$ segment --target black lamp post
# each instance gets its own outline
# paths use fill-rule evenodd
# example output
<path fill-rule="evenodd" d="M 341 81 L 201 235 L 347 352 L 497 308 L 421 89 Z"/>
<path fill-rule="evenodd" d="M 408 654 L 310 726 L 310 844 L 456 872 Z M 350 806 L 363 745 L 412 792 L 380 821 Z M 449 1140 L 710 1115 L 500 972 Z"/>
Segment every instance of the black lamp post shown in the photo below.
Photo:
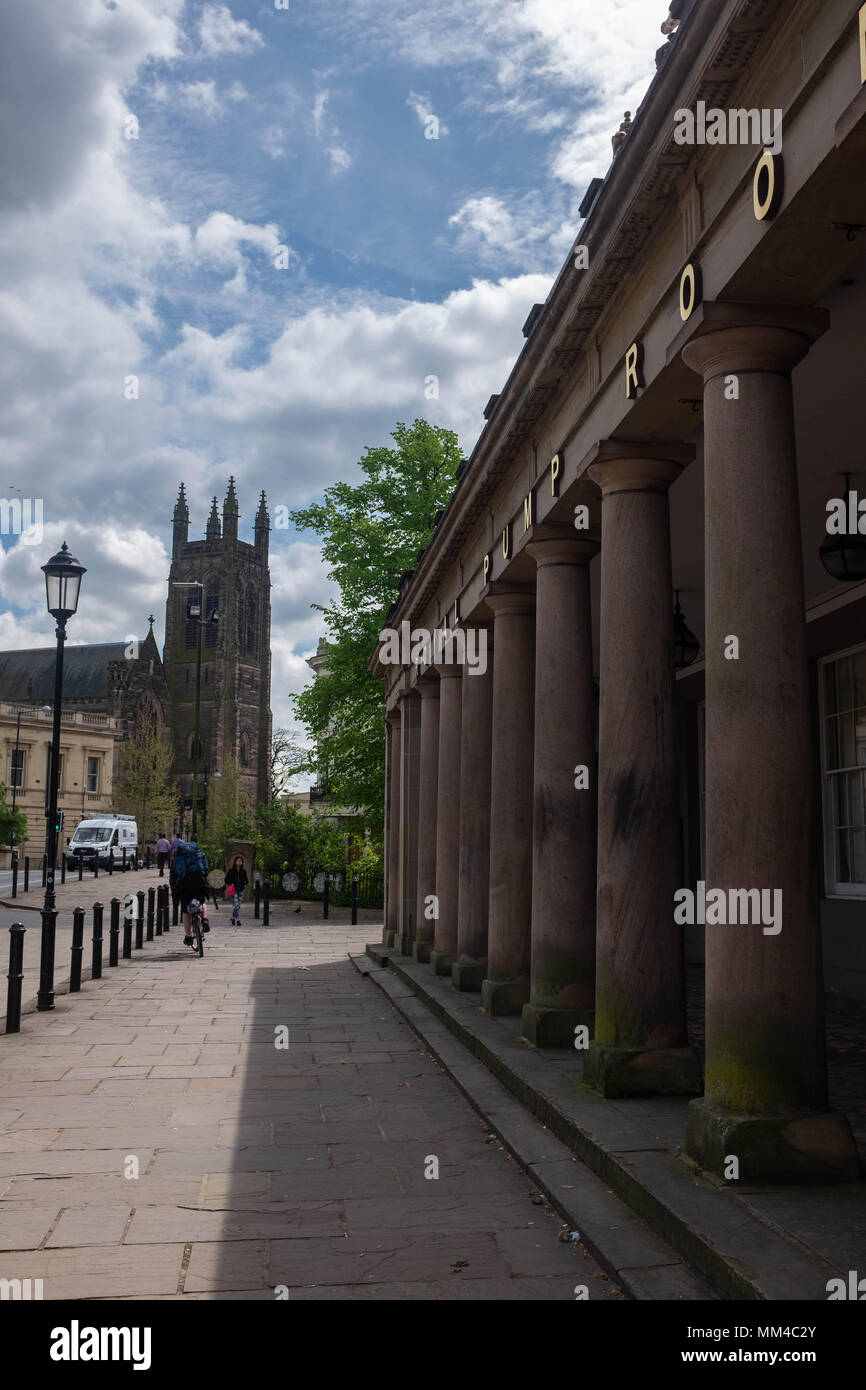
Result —
<path fill-rule="evenodd" d="M 60 550 L 41 568 L 46 577 L 47 609 L 56 622 L 57 648 L 56 652 L 52 743 L 46 847 L 46 889 L 42 915 L 40 978 L 36 1007 L 41 1011 L 54 1009 L 54 974 L 56 911 L 54 887 L 55 864 L 59 831 L 57 809 L 59 770 L 64 645 L 66 637 L 66 622 L 77 610 L 81 581 L 86 569 L 69 552 L 65 541 Z"/>
<path fill-rule="evenodd" d="M 674 625 L 674 661 L 675 669 L 680 670 L 689 667 L 697 658 L 700 648 L 698 639 L 687 626 L 679 602 L 679 591 L 675 593 L 675 608 L 673 617 Z"/>

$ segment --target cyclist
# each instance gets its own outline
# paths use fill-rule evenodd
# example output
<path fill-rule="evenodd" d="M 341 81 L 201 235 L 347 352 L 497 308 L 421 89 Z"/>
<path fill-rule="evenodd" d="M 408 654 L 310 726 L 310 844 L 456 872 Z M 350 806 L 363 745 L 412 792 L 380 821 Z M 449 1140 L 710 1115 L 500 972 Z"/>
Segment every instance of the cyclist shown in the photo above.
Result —
<path fill-rule="evenodd" d="M 209 891 L 206 877 L 208 866 L 206 857 L 194 842 L 182 842 L 175 853 L 175 866 L 178 895 L 182 912 L 182 919 L 184 930 L 184 944 L 188 946 L 195 945 L 191 932 L 191 915 L 189 909 L 190 903 L 197 899 L 201 905 L 200 915 L 202 932 L 207 933 L 210 929 L 206 915 L 206 902 Z"/>

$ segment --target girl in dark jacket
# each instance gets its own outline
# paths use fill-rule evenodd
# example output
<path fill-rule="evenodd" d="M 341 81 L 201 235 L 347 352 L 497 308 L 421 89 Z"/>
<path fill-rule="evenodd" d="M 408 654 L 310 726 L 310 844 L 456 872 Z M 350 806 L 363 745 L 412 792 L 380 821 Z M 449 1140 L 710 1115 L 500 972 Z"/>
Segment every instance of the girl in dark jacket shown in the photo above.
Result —
<path fill-rule="evenodd" d="M 248 877 L 245 870 L 243 857 L 238 854 L 226 875 L 225 882 L 226 889 L 231 885 L 236 890 L 231 898 L 232 904 L 232 922 L 240 922 L 240 905 L 246 888 L 248 884 Z"/>

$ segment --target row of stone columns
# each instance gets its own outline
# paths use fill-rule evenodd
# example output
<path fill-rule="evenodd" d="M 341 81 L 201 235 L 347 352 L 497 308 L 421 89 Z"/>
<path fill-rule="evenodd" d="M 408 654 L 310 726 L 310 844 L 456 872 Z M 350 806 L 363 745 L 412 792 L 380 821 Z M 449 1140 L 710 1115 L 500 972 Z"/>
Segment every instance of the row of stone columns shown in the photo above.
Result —
<path fill-rule="evenodd" d="M 570 1046 L 578 1024 L 592 1025 L 583 1078 L 605 1096 L 701 1092 L 701 1072 L 686 1033 L 682 926 L 674 918 L 674 892 L 682 883 L 673 716 L 674 665 L 668 489 L 694 452 L 677 445 L 610 441 L 599 444 L 590 471 L 602 494 L 598 756 L 596 760 L 589 570 L 598 542 L 537 526 L 526 549 L 537 564 L 536 585 L 494 583 L 486 589 L 488 664 L 485 675 L 443 665 L 401 696 L 399 717 L 389 720 L 388 855 L 399 839 L 400 888 L 389 863 L 387 939 L 452 979 L 455 989 L 478 991 L 488 1013 L 522 1013 L 523 1036 L 538 1046 Z M 702 1165 L 721 1174 L 731 1153 L 751 1180 L 856 1177 L 856 1152 L 846 1120 L 827 1108 L 816 870 L 817 844 L 791 371 L 820 329 L 814 316 L 769 326 L 752 307 L 707 306 L 698 330 L 682 352 L 704 379 L 706 536 L 706 868 L 708 889 L 782 889 L 783 931 L 772 936 L 753 923 L 706 926 L 706 1091 L 689 1109 L 687 1148 Z M 738 657 L 731 660 L 729 637 L 738 638 Z"/>

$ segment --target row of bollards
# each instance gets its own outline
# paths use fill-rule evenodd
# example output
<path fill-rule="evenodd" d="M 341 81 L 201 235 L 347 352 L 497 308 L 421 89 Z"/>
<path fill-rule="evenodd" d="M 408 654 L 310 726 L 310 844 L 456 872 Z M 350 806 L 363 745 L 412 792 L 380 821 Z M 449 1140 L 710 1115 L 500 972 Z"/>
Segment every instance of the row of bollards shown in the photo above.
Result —
<path fill-rule="evenodd" d="M 116 859 L 113 848 L 109 852 L 107 867 L 108 874 L 112 876 L 116 869 L 121 873 L 136 867 L 135 859 L 127 857 L 128 851 L 124 846 L 120 860 Z M 20 863 L 18 854 L 13 851 L 11 867 L 12 873 L 11 897 L 15 899 L 18 895 L 18 886 Z M 23 893 L 29 892 L 30 857 L 25 855 L 23 863 Z M 66 883 L 67 863 L 66 852 L 60 854 L 60 879 L 62 885 Z M 43 854 L 41 869 L 41 887 L 45 889 L 47 880 L 47 856 Z M 78 855 L 78 882 L 83 881 L 84 860 Z M 95 859 L 88 867 L 92 870 L 94 878 L 99 877 L 99 862 Z M 152 862 L 150 847 L 145 852 L 144 867 L 150 869 Z"/>
<path fill-rule="evenodd" d="M 144 942 L 170 932 L 169 912 L 170 896 L 168 884 L 126 895 L 125 901 L 115 897 L 110 901 L 108 966 L 116 968 L 120 949 L 123 959 L 131 959 L 133 952 L 133 928 L 135 949 L 142 949 Z M 21 1005 L 23 978 L 23 951 L 25 928 L 21 922 L 10 925 L 10 944 L 5 1033 L 17 1033 L 20 1029 Z M 77 906 L 73 911 L 69 993 L 80 992 L 84 946 L 85 909 Z M 95 902 L 92 911 L 91 978 L 97 980 L 102 977 L 104 904 Z M 172 924 L 177 925 L 177 905 L 175 901 Z M 121 913 L 123 921 L 121 946 Z"/>

